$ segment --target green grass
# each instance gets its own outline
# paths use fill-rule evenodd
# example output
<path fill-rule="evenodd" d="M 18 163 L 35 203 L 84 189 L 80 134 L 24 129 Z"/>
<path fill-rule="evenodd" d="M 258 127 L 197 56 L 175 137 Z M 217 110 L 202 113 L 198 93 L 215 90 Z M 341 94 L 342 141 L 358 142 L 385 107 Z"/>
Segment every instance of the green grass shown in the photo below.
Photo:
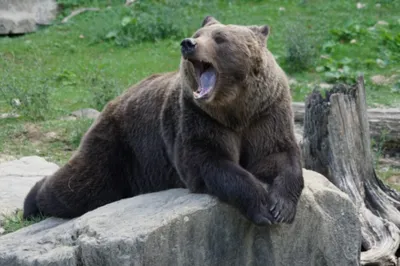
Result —
<path fill-rule="evenodd" d="M 92 121 L 88 120 L 70 121 L 58 119 L 77 109 L 91 107 L 101 111 L 105 103 L 133 84 L 154 73 L 178 70 L 180 58 L 179 40 L 192 34 L 199 26 L 206 15 L 213 15 L 224 24 L 268 24 L 272 28 L 268 46 L 288 75 L 297 81 L 292 87 L 292 94 L 295 101 L 303 101 L 306 95 L 320 83 L 333 82 L 353 82 L 357 73 L 364 73 L 366 80 L 368 106 L 400 106 L 400 1 L 383 0 L 380 7 L 376 7 L 376 2 L 371 0 L 362 1 L 367 7 L 357 10 L 355 1 L 291 0 L 250 1 L 240 0 L 231 1 L 213 0 L 138 0 L 131 7 L 124 7 L 124 0 L 59 0 L 63 8 L 59 16 L 52 26 L 43 27 L 35 33 L 13 38 L 7 37 L 0 38 L 0 113 L 15 112 L 19 114 L 19 118 L 0 119 L 0 154 L 19 156 L 36 154 L 60 165 L 64 164 L 78 146 L 81 137 Z M 100 7 L 100 11 L 80 14 L 65 24 L 60 23 L 62 18 L 78 7 Z M 370 82 L 371 76 L 379 74 L 393 78 L 385 85 L 375 85 Z M 383 19 L 389 25 L 381 25 L 371 28 Z M 15 98 L 22 104 L 16 105 Z"/>
<path fill-rule="evenodd" d="M 206 14 L 213 14 L 224 23 L 249 24 L 269 24 L 273 30 L 268 45 L 282 66 L 299 83 L 292 88 L 295 101 L 303 101 L 306 94 L 319 83 L 335 79 L 349 81 L 359 72 L 364 73 L 367 80 L 368 104 L 395 105 L 400 103 L 400 93 L 393 84 L 374 86 L 369 81 L 370 76 L 380 74 L 387 76 L 398 75 L 396 81 L 400 79 L 399 61 L 395 51 L 396 45 L 383 44 L 383 33 L 367 31 L 379 20 L 386 20 L 390 26 L 379 26 L 387 29 L 389 38 L 400 35 L 400 4 L 395 1 L 383 1 L 380 8 L 376 8 L 374 1 L 365 1 L 368 7 L 358 10 L 354 2 L 348 1 L 224 1 L 174 1 L 187 3 L 183 8 L 164 10 L 162 5 L 158 4 L 156 10 L 163 10 L 162 14 L 174 19 L 170 24 L 184 28 L 184 32 L 175 32 L 169 37 L 157 38 L 158 33 L 154 33 L 156 41 L 127 40 L 122 44 L 114 38 L 104 39 L 109 32 L 121 30 L 124 19 L 133 12 L 119 4 L 121 1 L 91 1 L 63 0 L 64 3 L 73 3 L 77 6 L 81 3 L 95 3 L 87 6 L 100 6 L 104 11 L 84 13 L 73 18 L 66 24 L 59 24 L 61 16 L 55 25 L 42 29 L 36 33 L 17 38 L 0 38 L 0 84 L 16 83 L 20 87 L 38 91 L 48 86 L 50 111 L 48 119 L 57 117 L 81 107 L 100 107 L 93 98 L 93 78 L 108 82 L 110 89 L 121 91 L 152 73 L 176 70 L 179 64 L 179 39 L 192 33 Z M 298 39 L 300 44 L 303 38 L 312 41 L 315 56 L 315 60 L 308 69 L 291 71 L 292 62 L 287 52 L 289 48 L 287 44 L 293 43 L 293 38 Z M 137 28 L 133 25 L 131 30 L 152 35 L 151 30 L 155 26 L 154 21 L 143 16 L 141 22 L 144 26 Z M 5 112 L 11 109 L 4 99 L 0 104 L 0 111 Z M 293 29 L 298 29 L 303 35 L 292 36 Z M 348 37 L 358 40 L 355 44 L 347 43 Z M 104 8 L 108 2 L 114 3 L 110 9 Z M 377 59 L 384 61 L 382 66 L 376 63 Z M 305 42 L 302 49 L 310 49 Z M 340 74 L 339 68 L 344 68 L 344 74 Z M 279 7 L 284 7 L 285 11 L 279 11 Z M 154 2 L 175 2 L 166 0 Z M 181 15 L 182 10 L 188 11 Z"/>
<path fill-rule="evenodd" d="M 23 227 L 25 227 L 41 221 L 45 219 L 47 217 L 41 216 L 35 217 L 30 220 L 26 220 L 22 218 L 23 213 L 22 210 L 18 209 L 13 213 L 7 214 L 2 217 L 0 226 L 4 229 L 4 234 L 10 233 L 15 231 Z"/>
<path fill-rule="evenodd" d="M 2 154 L 18 156 L 24 156 L 35 155 L 43 157 L 47 160 L 60 165 L 64 164 L 70 157 L 74 151 L 78 148 L 81 138 L 92 123 L 92 119 L 81 119 L 79 120 L 50 120 L 46 121 L 18 123 L 14 122 L 6 123 L 0 120 L 0 139 L 5 141 L 0 142 L 0 150 Z"/>

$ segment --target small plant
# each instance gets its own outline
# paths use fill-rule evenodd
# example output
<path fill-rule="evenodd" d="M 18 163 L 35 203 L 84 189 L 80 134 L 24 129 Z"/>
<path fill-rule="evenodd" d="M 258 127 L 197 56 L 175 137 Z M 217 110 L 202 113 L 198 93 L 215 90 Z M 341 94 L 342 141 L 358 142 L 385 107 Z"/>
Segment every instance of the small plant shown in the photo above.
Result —
<path fill-rule="evenodd" d="M 400 51 L 400 33 L 397 33 L 397 34 L 385 29 L 382 29 L 381 32 L 380 37 L 381 35 L 382 44 L 387 47 L 391 50 L 396 51 Z"/>
<path fill-rule="evenodd" d="M 392 63 L 397 63 L 400 59 L 400 33 L 396 33 L 387 29 L 381 28 L 379 32 L 380 44 L 381 53 L 383 54 L 387 61 L 392 61 Z"/>
<path fill-rule="evenodd" d="M 400 80 L 398 80 L 393 86 L 391 90 L 393 93 L 397 93 L 400 94 Z"/>
<path fill-rule="evenodd" d="M 143 42 L 152 42 L 160 40 L 181 38 L 187 35 L 199 26 L 196 24 L 192 24 L 204 17 L 198 12 L 205 8 L 210 10 L 218 1 L 208 1 L 206 5 L 203 1 L 186 0 L 172 1 L 171 0 L 155 1 L 142 1 L 138 0 L 127 7 L 123 6 L 115 7 L 102 11 L 96 14 L 92 29 L 84 35 L 90 36 L 93 42 L 104 41 L 113 42 L 118 46 L 126 47 L 134 43 Z"/>
<path fill-rule="evenodd" d="M 365 35 L 369 32 L 365 28 L 358 24 L 357 24 L 350 22 L 342 28 L 335 28 L 330 31 L 332 35 L 334 35 L 338 41 L 342 42 L 347 43 L 354 39 L 360 38 L 360 37 Z"/>
<path fill-rule="evenodd" d="M 92 119 L 80 119 L 76 121 L 75 121 L 72 132 L 71 131 L 69 141 L 72 149 L 77 149 L 79 146 L 82 138 L 87 131 L 90 127 L 92 125 L 93 121 Z"/>
<path fill-rule="evenodd" d="M 376 141 L 374 140 L 376 139 L 371 138 L 371 145 L 374 150 L 375 150 L 374 163 L 374 168 L 377 168 L 379 163 L 379 159 L 382 157 L 384 150 L 384 146 L 383 146 L 386 140 L 387 134 L 388 134 L 387 130 L 383 130 L 378 142 Z"/>
<path fill-rule="evenodd" d="M 337 61 L 329 57 L 326 58 L 326 63 L 321 66 L 318 66 L 316 69 L 317 72 L 323 72 L 325 77 L 325 81 L 333 83 L 339 82 L 350 83 L 354 83 L 357 72 L 356 74 L 349 65 L 352 63 L 352 59 L 346 57 L 341 60 Z"/>
<path fill-rule="evenodd" d="M 56 81 L 60 83 L 64 86 L 74 85 L 76 84 L 77 76 L 74 72 L 68 70 L 64 70 L 62 71 L 57 73 L 55 79 Z"/>
<path fill-rule="evenodd" d="M 1 225 L 4 229 L 5 230 L 5 234 L 13 232 L 18 230 L 22 228 L 39 222 L 47 218 L 48 217 L 40 215 L 30 220 L 27 220 L 23 219 L 23 212 L 20 208 L 11 214 L 3 215 L 3 220 Z"/>
<path fill-rule="evenodd" d="M 338 44 L 334 41 L 331 40 L 326 42 L 322 45 L 322 51 L 326 53 L 331 54 L 333 52 L 334 52 L 335 49 L 337 45 Z"/>
<path fill-rule="evenodd" d="M 316 58 L 317 53 L 316 52 L 315 42 L 311 39 L 305 30 L 300 27 L 296 25 L 295 27 L 289 27 L 287 34 L 287 51 L 285 59 L 285 63 L 289 72 L 300 72 L 305 71 L 311 68 L 315 64 Z"/>
<path fill-rule="evenodd" d="M 116 97 L 121 94 L 122 91 L 119 86 L 115 80 L 110 80 L 103 78 L 103 76 L 99 74 L 95 74 L 88 79 L 89 88 L 88 89 L 92 97 L 92 101 L 91 106 L 100 112 L 104 108 L 107 103 Z"/>
<path fill-rule="evenodd" d="M 49 113 L 50 109 L 49 94 L 50 96 L 50 89 L 46 80 L 42 81 L 37 88 L 34 83 L 26 88 L 22 87 L 16 79 L 11 78 L 7 83 L 0 83 L 0 94 L 7 102 L 13 113 L 16 113 L 24 118 L 28 120 L 34 121 L 38 121 L 45 120 Z"/>
<path fill-rule="evenodd" d="M 158 3 L 150 3 L 143 1 L 135 1 L 129 9 L 122 13 L 119 26 L 106 34 L 105 38 L 106 40 L 113 39 L 117 45 L 126 46 L 133 42 L 151 41 L 155 41 L 167 38 L 173 38 L 177 36 L 183 36 L 183 31 L 184 23 L 178 23 L 181 21 L 174 15 L 176 11 L 173 6 L 166 5 Z"/>

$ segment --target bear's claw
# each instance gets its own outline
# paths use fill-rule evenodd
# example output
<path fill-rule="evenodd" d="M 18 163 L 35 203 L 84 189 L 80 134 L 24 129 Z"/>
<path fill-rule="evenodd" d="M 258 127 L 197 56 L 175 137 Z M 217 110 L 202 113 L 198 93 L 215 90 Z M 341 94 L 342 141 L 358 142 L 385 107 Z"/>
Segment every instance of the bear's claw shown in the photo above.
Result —
<path fill-rule="evenodd" d="M 293 201 L 288 198 L 286 198 L 282 195 L 278 196 L 275 191 L 271 191 L 271 193 L 269 197 L 270 206 L 271 206 L 269 210 L 271 213 L 274 219 L 273 219 L 272 223 L 276 224 L 277 223 L 290 223 L 293 221 L 296 210 L 295 206 L 293 202 Z"/>

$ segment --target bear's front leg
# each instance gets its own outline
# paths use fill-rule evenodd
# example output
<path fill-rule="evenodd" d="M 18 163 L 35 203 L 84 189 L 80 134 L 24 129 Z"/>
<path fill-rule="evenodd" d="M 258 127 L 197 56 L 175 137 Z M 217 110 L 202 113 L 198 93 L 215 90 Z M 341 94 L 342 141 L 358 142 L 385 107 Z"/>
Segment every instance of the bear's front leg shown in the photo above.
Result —
<path fill-rule="evenodd" d="M 213 149 L 207 148 L 207 144 L 201 145 L 192 145 L 179 154 L 176 163 L 180 176 L 187 186 L 192 192 L 204 192 L 217 197 L 222 201 L 232 205 L 239 209 L 248 219 L 257 225 L 264 225 L 271 224 L 273 218 L 267 206 L 267 193 L 260 182 L 250 173 L 244 169 L 238 164 L 230 159 L 229 156 L 223 154 L 223 149 Z M 194 141 L 191 143 L 200 143 Z M 203 143 L 207 143 L 206 139 Z"/>
<path fill-rule="evenodd" d="M 304 186 L 301 162 L 299 150 L 295 149 L 292 151 L 269 155 L 267 160 L 266 165 L 273 165 L 274 171 L 270 172 L 271 168 L 268 169 L 269 172 L 262 174 L 260 179 L 271 184 L 268 194 L 267 201 L 269 210 L 273 216 L 273 223 L 293 223 L 296 214 L 298 202 Z"/>

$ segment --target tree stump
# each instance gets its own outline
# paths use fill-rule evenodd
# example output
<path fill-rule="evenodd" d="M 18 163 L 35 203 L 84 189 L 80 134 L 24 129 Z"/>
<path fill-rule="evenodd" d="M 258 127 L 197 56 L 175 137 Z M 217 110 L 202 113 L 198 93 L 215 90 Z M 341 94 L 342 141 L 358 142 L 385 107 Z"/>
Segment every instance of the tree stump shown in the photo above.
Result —
<path fill-rule="evenodd" d="M 306 98 L 304 121 L 303 159 L 305 168 L 316 171 L 324 175 L 335 185 L 344 192 L 348 194 L 357 208 L 362 230 L 361 265 L 398 265 L 396 252 L 398 251 L 400 242 L 400 194 L 383 183 L 376 175 L 371 151 L 370 136 L 363 76 L 359 76 L 355 85 L 351 86 L 343 84 L 337 84 L 323 97 L 319 91 L 314 91 Z"/>
<path fill-rule="evenodd" d="M 370 137 L 381 142 L 381 144 L 390 155 L 396 155 L 396 153 L 400 153 L 400 108 L 369 108 L 367 111 L 368 117 Z M 294 114 L 295 123 L 302 126 L 304 122 L 305 104 L 301 102 L 293 102 L 292 106 Z M 385 138 L 381 139 L 384 134 Z"/>

